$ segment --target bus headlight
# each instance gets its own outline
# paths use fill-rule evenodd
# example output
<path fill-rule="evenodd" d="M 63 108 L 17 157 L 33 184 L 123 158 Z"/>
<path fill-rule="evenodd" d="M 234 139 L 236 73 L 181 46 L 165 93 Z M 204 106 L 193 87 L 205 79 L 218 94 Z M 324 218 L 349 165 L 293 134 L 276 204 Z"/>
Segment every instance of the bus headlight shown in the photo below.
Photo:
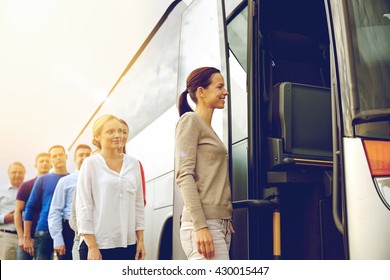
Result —
<path fill-rule="evenodd" d="M 377 189 L 381 198 L 389 210 L 390 210 L 390 178 L 377 177 L 376 179 L 375 177 L 375 181 Z"/>

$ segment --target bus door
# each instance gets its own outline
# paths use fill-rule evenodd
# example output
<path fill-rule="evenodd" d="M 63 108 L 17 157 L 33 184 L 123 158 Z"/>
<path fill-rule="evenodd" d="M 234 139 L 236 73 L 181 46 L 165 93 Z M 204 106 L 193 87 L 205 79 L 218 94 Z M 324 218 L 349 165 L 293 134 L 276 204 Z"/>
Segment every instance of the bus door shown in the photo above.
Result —
<path fill-rule="evenodd" d="M 390 259 L 390 238 L 382 238 L 390 235 L 390 129 L 389 125 L 390 115 L 390 2 L 386 0 L 346 1 L 326 0 L 331 33 L 331 84 L 337 118 L 334 130 L 337 135 L 335 149 L 337 153 L 334 158 L 335 169 L 333 182 L 344 196 L 341 200 L 344 215 L 334 220 L 339 220 L 339 226 L 344 235 L 347 257 L 351 259 Z"/>
<path fill-rule="evenodd" d="M 230 146 L 232 197 L 234 210 L 233 215 L 233 223 L 236 233 L 232 236 L 231 253 L 231 259 L 263 259 L 272 257 L 272 210 L 278 205 L 270 200 L 263 199 L 262 188 L 265 173 L 260 166 L 261 150 L 261 143 L 259 135 L 259 120 L 257 115 L 260 104 L 252 100 L 259 96 L 251 94 L 251 72 L 254 66 L 251 60 L 250 55 L 252 41 L 252 20 L 255 6 L 252 1 L 226 1 L 227 27 L 227 35 L 229 47 L 229 65 L 230 75 L 229 79 L 230 87 L 229 120 L 231 137 Z"/>
<path fill-rule="evenodd" d="M 211 66 L 221 70 L 227 84 L 228 75 L 225 31 L 224 1 L 220 0 L 194 0 L 182 14 L 181 32 L 180 37 L 179 71 L 177 94 L 179 96 L 186 86 L 185 81 L 190 72 L 196 68 L 204 66 Z M 180 241 L 180 221 L 183 205 L 183 201 L 179 189 L 175 185 L 174 198 L 173 235 L 173 259 L 186 259 Z M 223 110 L 215 110 L 213 118 L 213 127 L 220 138 L 228 147 L 229 135 L 228 130 L 227 107 Z"/>
<path fill-rule="evenodd" d="M 307 1 L 263 0 L 261 1 L 248 1 L 248 65 L 247 70 L 248 92 L 248 200 L 259 203 L 249 203 L 248 234 L 249 258 L 316 259 L 345 259 L 345 250 L 343 244 L 343 235 L 339 232 L 333 219 L 333 152 L 332 109 L 330 63 L 330 43 L 325 4 L 323 0 Z M 269 201 L 277 204 L 277 209 L 267 209 L 278 214 L 276 222 L 261 201 Z M 341 210 L 337 208 L 338 215 Z"/>

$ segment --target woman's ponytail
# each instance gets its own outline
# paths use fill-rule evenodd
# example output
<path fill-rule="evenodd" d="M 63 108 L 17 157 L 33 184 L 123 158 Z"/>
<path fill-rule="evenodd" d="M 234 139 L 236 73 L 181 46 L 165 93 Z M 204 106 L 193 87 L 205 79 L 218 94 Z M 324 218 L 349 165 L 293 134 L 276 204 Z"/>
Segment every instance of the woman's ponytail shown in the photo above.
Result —
<path fill-rule="evenodd" d="M 188 103 L 187 96 L 188 92 L 189 94 L 188 89 L 187 89 L 181 93 L 179 97 L 178 104 L 179 115 L 180 117 L 187 112 L 194 112 Z"/>

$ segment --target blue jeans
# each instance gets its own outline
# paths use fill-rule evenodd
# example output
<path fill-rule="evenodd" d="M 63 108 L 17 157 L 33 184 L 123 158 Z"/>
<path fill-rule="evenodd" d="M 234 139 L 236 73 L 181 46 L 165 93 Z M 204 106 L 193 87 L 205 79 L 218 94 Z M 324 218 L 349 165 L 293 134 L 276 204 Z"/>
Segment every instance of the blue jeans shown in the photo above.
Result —
<path fill-rule="evenodd" d="M 37 260 L 51 260 L 54 251 L 53 248 L 53 241 L 50 235 L 49 231 L 37 231 L 35 232 L 34 243 L 34 258 Z"/>
<path fill-rule="evenodd" d="M 16 260 L 32 260 L 33 258 L 30 254 L 25 251 L 18 246 L 17 245 L 16 252 Z"/>

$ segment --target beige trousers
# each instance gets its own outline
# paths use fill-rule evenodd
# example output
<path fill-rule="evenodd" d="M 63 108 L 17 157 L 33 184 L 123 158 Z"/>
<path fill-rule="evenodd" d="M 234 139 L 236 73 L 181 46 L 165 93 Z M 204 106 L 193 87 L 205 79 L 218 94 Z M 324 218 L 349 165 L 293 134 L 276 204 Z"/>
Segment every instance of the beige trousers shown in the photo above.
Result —
<path fill-rule="evenodd" d="M 16 260 L 16 249 L 18 245 L 18 238 L 17 234 L 8 233 L 0 231 L 0 260 Z"/>
<path fill-rule="evenodd" d="M 231 239 L 231 233 L 229 228 L 230 224 L 230 220 L 218 219 L 208 219 L 207 222 L 208 228 L 212 236 L 215 250 L 215 252 L 213 260 L 229 260 L 229 254 Z M 186 255 L 189 260 L 207 260 L 204 256 L 198 253 L 195 238 L 194 239 L 193 223 L 188 221 L 182 221 L 180 232 L 180 237 L 183 249 Z"/>

